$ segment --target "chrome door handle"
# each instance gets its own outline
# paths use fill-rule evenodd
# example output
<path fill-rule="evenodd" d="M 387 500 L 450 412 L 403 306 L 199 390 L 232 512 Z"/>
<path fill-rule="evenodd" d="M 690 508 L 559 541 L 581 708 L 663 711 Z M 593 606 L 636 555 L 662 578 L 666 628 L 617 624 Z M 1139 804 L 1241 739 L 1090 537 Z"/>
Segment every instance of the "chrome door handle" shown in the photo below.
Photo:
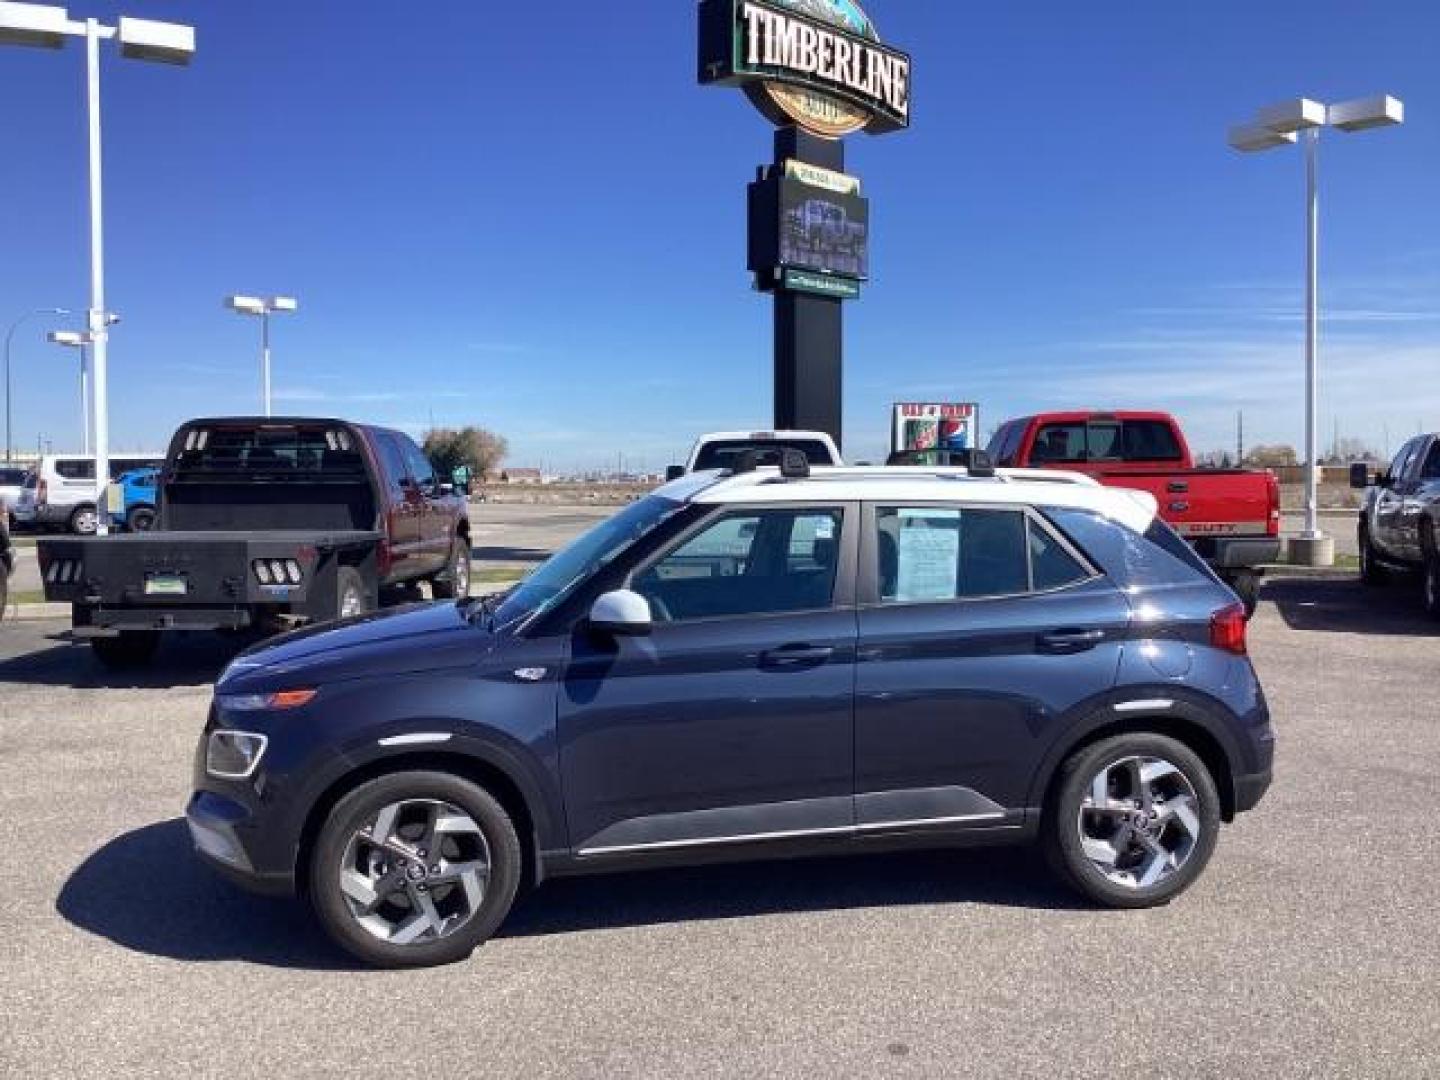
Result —
<path fill-rule="evenodd" d="M 1098 629 L 1061 629 L 1040 636 L 1037 643 L 1043 652 L 1055 654 L 1069 654 L 1087 651 L 1094 648 L 1105 639 L 1105 631 Z"/>

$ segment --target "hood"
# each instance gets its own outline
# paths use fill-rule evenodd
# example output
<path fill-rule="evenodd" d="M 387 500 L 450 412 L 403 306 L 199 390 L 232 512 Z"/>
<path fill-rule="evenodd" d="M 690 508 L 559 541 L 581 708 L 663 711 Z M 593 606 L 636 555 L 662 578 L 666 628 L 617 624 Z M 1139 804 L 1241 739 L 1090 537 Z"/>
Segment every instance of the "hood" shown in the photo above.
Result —
<path fill-rule="evenodd" d="M 218 693 L 250 693 L 309 684 L 318 685 L 362 677 L 378 677 L 464 666 L 477 662 L 493 648 L 494 638 L 481 620 L 472 623 L 466 616 L 471 607 L 465 601 L 415 604 L 311 627 L 277 637 L 244 651 L 225 669 L 215 687 Z"/>

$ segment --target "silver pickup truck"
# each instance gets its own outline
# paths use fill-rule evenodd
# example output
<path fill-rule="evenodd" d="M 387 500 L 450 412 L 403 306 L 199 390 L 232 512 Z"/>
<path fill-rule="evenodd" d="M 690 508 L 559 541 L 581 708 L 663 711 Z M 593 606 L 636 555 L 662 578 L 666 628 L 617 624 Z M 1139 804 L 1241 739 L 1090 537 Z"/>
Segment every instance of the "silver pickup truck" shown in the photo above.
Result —
<path fill-rule="evenodd" d="M 1416 436 L 1401 447 L 1388 469 L 1374 477 L 1363 463 L 1351 466 L 1351 486 L 1367 492 L 1359 515 L 1358 538 L 1362 580 L 1368 585 L 1384 584 L 1394 573 L 1421 572 L 1426 610 L 1440 620 L 1440 432 Z"/>

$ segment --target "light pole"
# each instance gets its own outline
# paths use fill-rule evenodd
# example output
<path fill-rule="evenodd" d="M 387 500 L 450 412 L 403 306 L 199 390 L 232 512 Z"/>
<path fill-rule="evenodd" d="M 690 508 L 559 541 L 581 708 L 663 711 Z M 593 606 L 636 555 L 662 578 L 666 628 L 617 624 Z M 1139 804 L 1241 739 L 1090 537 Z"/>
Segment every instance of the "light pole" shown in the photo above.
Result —
<path fill-rule="evenodd" d="M 4 353 L 4 371 L 6 406 L 6 463 L 13 462 L 12 417 L 11 347 L 15 333 L 23 323 L 32 318 L 44 315 L 69 315 L 70 310 L 62 308 L 44 308 L 31 311 L 22 315 L 11 324 L 6 334 Z"/>
<path fill-rule="evenodd" d="M 80 358 L 80 393 L 82 440 L 82 453 L 88 455 L 90 451 L 90 401 L 87 351 L 92 341 L 87 333 L 69 331 L 55 331 L 46 336 L 52 344 L 78 349 Z"/>
<path fill-rule="evenodd" d="M 269 323 L 270 315 L 276 313 L 295 313 L 298 309 L 298 302 L 294 297 L 276 296 L 266 298 L 244 295 L 231 295 L 225 299 L 225 306 L 239 314 L 257 316 L 261 319 L 261 372 L 263 413 L 267 417 L 272 415 L 271 370 L 271 353 Z"/>
<path fill-rule="evenodd" d="M 0 43 L 58 49 L 71 37 L 85 38 L 88 132 L 91 270 L 91 295 L 88 324 L 94 368 L 96 478 L 102 489 L 109 477 L 108 368 L 103 249 L 102 159 L 99 48 L 101 40 L 117 41 L 122 57 L 178 65 L 188 64 L 195 50 L 195 30 L 187 25 L 121 17 L 113 27 L 96 19 L 72 20 L 65 7 L 0 1 Z M 101 514 L 97 531 L 101 535 L 108 533 L 107 515 Z"/>
<path fill-rule="evenodd" d="M 1347 133 L 1400 124 L 1404 118 L 1404 104 L 1392 96 L 1384 95 L 1328 106 L 1312 99 L 1302 98 L 1261 109 L 1254 123 L 1230 129 L 1228 140 L 1231 147 L 1242 152 L 1257 152 L 1295 143 L 1300 132 L 1305 135 L 1307 188 L 1306 269 L 1306 333 L 1305 528 L 1299 540 L 1291 545 L 1292 562 L 1323 566 L 1334 563 L 1334 540 L 1320 530 L 1318 515 L 1318 434 L 1317 430 L 1319 317 L 1318 310 L 1318 150 L 1320 129 L 1329 126 Z"/>

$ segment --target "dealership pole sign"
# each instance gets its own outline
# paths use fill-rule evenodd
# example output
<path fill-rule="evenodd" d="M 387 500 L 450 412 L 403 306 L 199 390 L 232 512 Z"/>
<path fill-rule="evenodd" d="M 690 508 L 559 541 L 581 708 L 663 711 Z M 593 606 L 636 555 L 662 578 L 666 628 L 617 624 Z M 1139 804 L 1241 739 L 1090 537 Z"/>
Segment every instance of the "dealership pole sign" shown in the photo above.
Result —
<path fill-rule="evenodd" d="M 758 289 L 775 297 L 775 427 L 822 430 L 841 442 L 843 388 L 843 304 L 857 298 L 870 273 L 870 208 L 858 178 L 845 173 L 844 137 L 862 131 L 877 135 L 907 129 L 911 114 L 911 61 L 908 55 L 882 43 L 873 22 L 856 0 L 699 0 L 698 77 L 701 84 L 742 88 L 764 117 L 776 125 L 774 162 L 761 168 L 748 191 L 748 265 Z"/>
<path fill-rule="evenodd" d="M 704 84 L 741 85 L 760 111 L 778 125 L 797 124 L 818 135 L 836 139 L 863 130 L 877 134 L 909 127 L 911 59 L 904 53 L 882 44 L 868 15 L 852 0 L 705 0 L 701 7 L 700 80 Z"/>

